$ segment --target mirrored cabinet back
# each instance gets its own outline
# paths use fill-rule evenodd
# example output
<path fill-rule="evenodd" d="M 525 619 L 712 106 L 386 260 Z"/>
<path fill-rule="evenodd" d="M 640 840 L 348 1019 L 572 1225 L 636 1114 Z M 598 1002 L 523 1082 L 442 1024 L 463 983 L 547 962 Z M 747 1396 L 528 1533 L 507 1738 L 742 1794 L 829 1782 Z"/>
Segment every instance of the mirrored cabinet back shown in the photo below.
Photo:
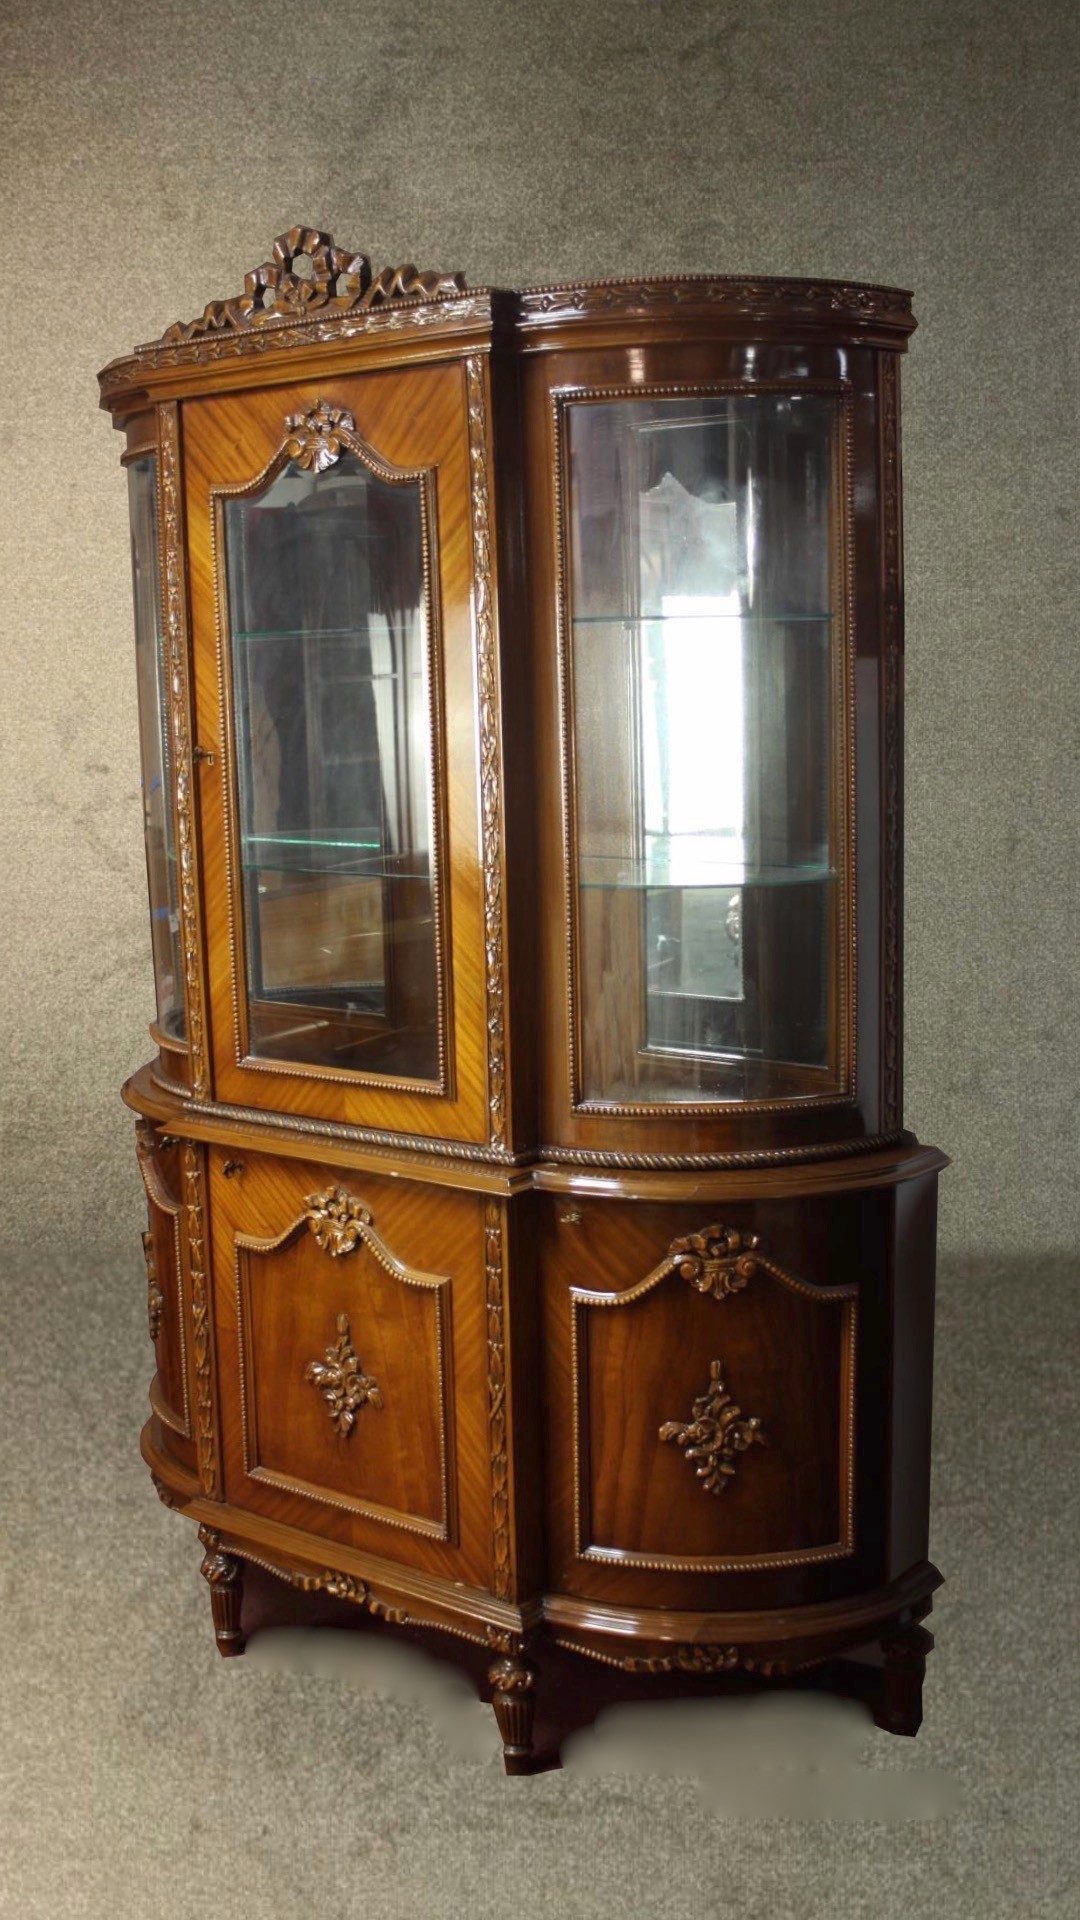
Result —
<path fill-rule="evenodd" d="M 295 227 L 232 296 L 103 370 L 100 392 L 126 442 L 156 1021 L 153 1059 L 125 1086 L 147 1198 L 147 1309 L 156 1362 L 141 1449 L 163 1502 L 197 1523 L 219 1651 L 241 1654 L 264 1588 L 460 1655 L 492 1700 L 510 1773 L 553 1764 L 560 1733 L 636 1682 L 645 1692 L 820 1686 L 855 1695 L 894 1733 L 917 1731 L 936 1571 L 927 1556 L 936 1182 L 946 1158 L 902 1129 L 902 578 L 898 368 L 914 323 L 909 294 L 872 285 L 698 276 L 497 291 L 410 266 L 380 272 L 315 229 Z"/>

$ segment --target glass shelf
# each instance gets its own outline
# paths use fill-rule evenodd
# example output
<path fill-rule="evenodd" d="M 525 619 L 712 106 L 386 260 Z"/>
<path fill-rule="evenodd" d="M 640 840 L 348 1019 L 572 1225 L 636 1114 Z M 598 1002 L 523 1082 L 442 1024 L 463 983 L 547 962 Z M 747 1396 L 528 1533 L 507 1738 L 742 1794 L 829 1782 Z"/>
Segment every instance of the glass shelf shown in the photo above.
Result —
<path fill-rule="evenodd" d="M 425 856 L 396 856 L 394 866 L 387 866 L 385 849 L 376 841 L 335 837 L 265 835 L 245 837 L 241 866 L 246 873 L 274 872 L 393 883 L 430 883 L 430 872 Z M 409 863 L 403 866 L 396 863 L 402 858 Z"/>
<path fill-rule="evenodd" d="M 244 860 L 241 864 L 242 871 L 247 874 L 273 873 L 312 876 L 328 880 L 368 881 L 389 884 L 430 884 L 429 871 L 396 871 L 345 861 L 336 864 L 329 860 L 320 862 L 301 858 L 287 860 L 273 854 L 269 859 L 255 858 Z"/>
<path fill-rule="evenodd" d="M 575 628 L 602 625 L 620 625 L 634 627 L 657 624 L 672 624 L 678 626 L 705 623 L 710 625 L 732 621 L 751 626 L 806 624 L 822 625 L 830 623 L 835 617 L 831 612 L 777 612 L 765 614 L 744 612 L 662 613 L 637 613 L 616 612 L 573 616 L 572 624 Z"/>
<path fill-rule="evenodd" d="M 837 877 L 836 870 L 826 864 L 812 863 L 753 868 L 745 863 L 701 860 L 688 851 L 678 860 L 650 859 L 634 860 L 613 856 L 582 856 L 579 863 L 579 886 L 585 890 L 621 889 L 646 892 L 665 889 L 675 892 L 721 890 L 729 892 L 747 889 L 775 888 L 833 882 Z"/>

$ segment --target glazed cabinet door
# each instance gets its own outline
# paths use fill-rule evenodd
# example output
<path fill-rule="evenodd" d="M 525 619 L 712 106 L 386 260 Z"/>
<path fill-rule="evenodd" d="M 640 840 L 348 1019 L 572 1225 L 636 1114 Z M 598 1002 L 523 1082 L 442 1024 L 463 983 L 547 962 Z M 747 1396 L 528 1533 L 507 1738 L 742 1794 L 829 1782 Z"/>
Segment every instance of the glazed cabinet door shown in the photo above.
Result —
<path fill-rule="evenodd" d="M 491 1133 L 483 985 L 484 921 L 478 804 L 477 692 L 468 390 L 465 366 L 455 363 L 200 399 L 182 407 L 202 825 L 203 870 L 215 1095 L 226 1102 L 417 1135 L 486 1143 Z"/>
<path fill-rule="evenodd" d="M 587 1111 L 625 1114 L 841 1100 L 851 1094 L 850 977 L 850 660 L 845 627 L 844 390 L 806 386 L 802 390 L 668 389 L 640 396 L 564 395 L 558 406 L 565 554 L 562 665 L 567 713 L 569 906 L 576 967 L 571 1034 L 574 1104 Z"/>
<path fill-rule="evenodd" d="M 896 621 L 883 586 L 886 557 L 898 553 L 894 494 L 887 525 L 883 495 L 889 471 L 880 370 L 874 353 L 711 344 L 557 353 L 527 365 L 525 419 L 534 477 L 528 504 L 530 566 L 550 590 L 535 600 L 544 1060 L 540 1101 L 544 1144 L 569 1154 L 708 1156 L 827 1143 L 896 1126 L 895 1075 L 884 1098 L 885 1069 L 896 1053 L 896 808 L 882 782 L 896 773 Z"/>
<path fill-rule="evenodd" d="M 479 1586 L 492 1585 L 492 1535 L 487 1433 L 483 1199 L 474 1196 L 251 1155 L 241 1162 L 214 1148 L 209 1155 L 211 1228 L 226 1497 L 231 1503 L 285 1524 Z"/>

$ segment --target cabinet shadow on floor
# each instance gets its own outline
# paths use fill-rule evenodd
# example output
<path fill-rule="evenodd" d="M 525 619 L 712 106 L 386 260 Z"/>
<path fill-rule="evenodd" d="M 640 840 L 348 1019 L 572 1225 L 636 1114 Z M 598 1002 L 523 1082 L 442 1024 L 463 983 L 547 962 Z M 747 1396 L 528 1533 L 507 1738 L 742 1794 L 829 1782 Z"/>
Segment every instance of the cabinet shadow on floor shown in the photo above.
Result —
<path fill-rule="evenodd" d="M 875 1728 L 860 1695 L 858 1662 L 839 1662 L 783 1692 L 734 1675 L 711 1683 L 692 1676 L 665 1676 L 662 1683 L 590 1668 L 548 1645 L 537 1650 L 541 1671 L 536 1744 L 548 1771 L 558 1768 L 579 1779 L 617 1776 L 681 1779 L 692 1785 L 703 1805 L 722 1819 L 869 1822 L 884 1826 L 949 1817 L 960 1805 L 959 1785 L 945 1770 L 920 1762 L 916 1749 L 897 1766 L 894 1741 Z M 230 1672 L 285 1673 L 343 1684 L 359 1697 L 391 1698 L 420 1709 L 430 1725 L 432 1772 L 451 1761 L 494 1768 L 501 1760 L 501 1745 L 484 1681 L 488 1654 L 419 1630 L 406 1640 L 358 1618 L 346 1604 L 321 1596 L 317 1608 L 307 1599 L 300 1622 L 294 1596 L 252 1567 L 243 1611 L 248 1653 Z M 545 1711 L 545 1695 L 561 1709 L 558 1724 Z M 507 1791 L 526 1790 L 523 1783 L 507 1781 Z"/>

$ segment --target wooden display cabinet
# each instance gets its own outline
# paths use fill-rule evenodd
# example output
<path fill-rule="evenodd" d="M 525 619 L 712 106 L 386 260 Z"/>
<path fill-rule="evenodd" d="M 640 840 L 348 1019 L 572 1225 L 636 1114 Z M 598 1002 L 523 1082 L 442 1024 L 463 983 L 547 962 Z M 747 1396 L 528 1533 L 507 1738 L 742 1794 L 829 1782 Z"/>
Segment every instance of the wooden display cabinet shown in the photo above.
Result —
<path fill-rule="evenodd" d="M 244 1567 L 484 1650 L 509 1772 L 542 1765 L 531 1730 L 546 1672 L 702 1676 L 713 1686 L 860 1680 L 882 1726 L 916 1731 L 935 1571 L 927 1556 L 936 1182 L 945 1157 L 903 1131 L 901 1102 L 902 604 L 898 365 L 914 323 L 907 294 L 867 285 L 696 277 L 496 292 L 410 267 L 380 274 L 315 230 L 294 228 L 233 297 L 104 369 L 101 398 L 127 437 L 147 852 L 157 996 L 156 1058 L 127 1084 L 148 1204 L 148 1314 L 157 1360 L 142 1448 L 162 1498 L 199 1524 L 220 1652 L 242 1652 Z"/>

